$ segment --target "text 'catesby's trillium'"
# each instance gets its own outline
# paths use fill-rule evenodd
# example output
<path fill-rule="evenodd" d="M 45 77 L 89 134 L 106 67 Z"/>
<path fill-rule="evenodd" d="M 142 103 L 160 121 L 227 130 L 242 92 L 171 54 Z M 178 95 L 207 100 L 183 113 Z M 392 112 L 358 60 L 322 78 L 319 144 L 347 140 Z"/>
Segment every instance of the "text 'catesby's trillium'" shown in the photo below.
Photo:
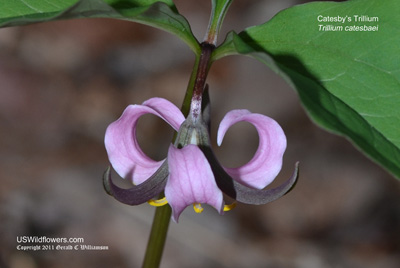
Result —
<path fill-rule="evenodd" d="M 112 182 L 109 169 L 105 172 L 104 183 L 106 191 L 122 203 L 136 205 L 146 202 L 156 205 L 169 203 L 172 209 L 172 219 L 177 222 L 180 214 L 187 206 L 192 205 L 197 213 L 202 211 L 200 204 L 207 204 L 212 206 L 221 214 L 232 207 L 224 204 L 223 193 L 240 202 L 248 204 L 264 204 L 272 201 L 282 196 L 290 190 L 296 182 L 298 174 L 298 168 L 297 163 L 293 176 L 279 187 L 273 189 L 261 190 L 273 181 L 281 169 L 283 155 L 286 148 L 286 138 L 282 129 L 274 120 L 264 115 L 251 113 L 246 110 L 234 110 L 227 113 L 220 124 L 217 136 L 217 142 L 220 146 L 224 136 L 229 127 L 238 122 L 245 121 L 254 125 L 259 135 L 259 146 L 253 158 L 245 165 L 235 168 L 225 168 L 219 164 L 211 148 L 209 140 L 209 129 L 200 107 L 193 109 L 186 119 L 179 109 L 173 103 L 161 98 L 153 98 L 146 101 L 141 105 L 131 105 L 127 107 L 120 118 L 108 126 L 105 136 L 105 145 L 111 165 L 121 177 L 132 180 L 134 186 L 129 189 L 121 189 Z M 146 114 L 153 114 L 161 118 L 179 133 L 174 144 L 170 145 L 166 159 L 162 161 L 155 161 L 144 154 L 139 145 L 136 136 L 136 129 L 139 118 Z M 153 201 L 163 190 L 165 194 L 165 200 Z"/>

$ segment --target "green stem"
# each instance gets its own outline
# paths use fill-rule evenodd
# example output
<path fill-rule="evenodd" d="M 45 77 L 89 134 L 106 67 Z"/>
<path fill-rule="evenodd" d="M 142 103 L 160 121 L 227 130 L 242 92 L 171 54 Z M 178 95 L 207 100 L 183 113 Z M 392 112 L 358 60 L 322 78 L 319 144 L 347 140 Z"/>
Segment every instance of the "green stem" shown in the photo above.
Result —
<path fill-rule="evenodd" d="M 199 67 L 200 57 L 196 55 L 196 57 L 194 65 L 190 78 L 187 88 L 186 92 L 181 109 L 182 112 L 186 119 L 190 109 L 191 99 L 193 94 L 193 90 L 195 85 L 197 75 Z"/>
<path fill-rule="evenodd" d="M 156 210 L 149 239 L 144 260 L 143 263 L 142 268 L 155 268 L 159 267 L 161 260 L 165 243 L 169 225 L 171 217 L 171 209 L 169 205 L 164 205 L 166 206 L 157 207 Z"/>
<path fill-rule="evenodd" d="M 190 78 L 185 97 L 183 102 L 181 110 L 186 119 L 191 108 L 193 97 L 201 97 L 205 86 L 205 82 L 210 68 L 212 63 L 211 58 L 212 53 L 215 48 L 215 46 L 204 41 L 201 45 L 201 52 L 200 57 L 196 57 L 195 64 Z"/>

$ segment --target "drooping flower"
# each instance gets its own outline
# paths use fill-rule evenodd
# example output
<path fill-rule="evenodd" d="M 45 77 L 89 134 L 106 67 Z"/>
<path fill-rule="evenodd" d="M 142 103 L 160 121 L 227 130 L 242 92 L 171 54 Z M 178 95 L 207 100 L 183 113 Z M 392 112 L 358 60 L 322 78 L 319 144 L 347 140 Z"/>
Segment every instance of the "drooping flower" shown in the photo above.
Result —
<path fill-rule="evenodd" d="M 122 203 L 136 205 L 146 202 L 155 205 L 163 205 L 167 203 L 172 207 L 172 219 L 177 222 L 181 213 L 187 206 L 192 205 L 197 213 L 202 211 L 201 204 L 207 204 L 213 207 L 221 214 L 233 206 L 224 204 L 223 193 L 240 202 L 248 204 L 263 204 L 273 201 L 287 193 L 294 185 L 298 176 L 298 163 L 293 176 L 277 188 L 262 190 L 272 182 L 281 170 L 283 154 L 286 148 L 286 138 L 282 129 L 276 121 L 264 115 L 252 113 L 246 110 L 234 110 L 227 113 L 220 124 L 217 136 L 217 142 L 220 146 L 228 128 L 238 122 L 245 121 L 254 125 L 259 135 L 259 146 L 253 158 L 245 165 L 235 168 L 226 168 L 221 166 L 217 160 L 210 146 L 208 122 L 206 113 L 201 112 L 201 105 L 194 106 L 186 119 L 179 109 L 173 103 L 161 98 L 153 98 L 146 101 L 141 105 L 131 105 L 126 108 L 121 117 L 107 128 L 105 139 L 105 145 L 111 165 L 121 177 L 131 180 L 135 186 L 129 189 L 122 189 L 116 186 L 111 180 L 110 169 L 105 172 L 104 183 L 106 191 Z M 161 118 L 178 132 L 176 140 L 169 148 L 167 158 L 162 161 L 155 161 L 150 158 L 141 150 L 136 137 L 136 129 L 139 118 L 145 114 L 153 114 Z M 165 199 L 156 201 L 152 199 L 159 195 L 163 190 L 165 194 Z"/>

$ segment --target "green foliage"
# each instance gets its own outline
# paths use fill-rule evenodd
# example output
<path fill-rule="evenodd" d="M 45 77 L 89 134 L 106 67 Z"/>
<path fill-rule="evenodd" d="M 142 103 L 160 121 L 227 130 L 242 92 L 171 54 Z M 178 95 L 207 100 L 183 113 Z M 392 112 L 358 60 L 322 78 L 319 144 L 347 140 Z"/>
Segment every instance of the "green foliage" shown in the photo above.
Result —
<path fill-rule="evenodd" d="M 232 0 L 212 0 L 212 8 L 210 20 L 207 32 L 206 40 L 205 41 L 211 44 L 216 45 L 217 37 L 223 22 L 225 16 L 228 9 L 232 2 Z"/>
<path fill-rule="evenodd" d="M 397 0 L 354 0 L 346 2 L 317 2 L 293 7 L 283 11 L 265 24 L 249 28 L 237 35 L 231 32 L 225 42 L 214 52 L 214 59 L 229 55 L 238 54 L 247 55 L 261 60 L 283 76 L 296 89 L 305 108 L 316 123 L 332 132 L 346 136 L 363 151 L 398 177 L 400 177 L 400 18 L 400 5 Z M 349 31 L 351 26 L 378 26 L 377 31 Z M 348 16 L 345 22 L 328 22 L 318 21 L 329 16 L 331 18 Z M 369 17 L 371 21 L 363 17 L 364 21 L 355 20 L 354 15 Z M 334 31 L 335 26 L 343 26 Z"/>
<path fill-rule="evenodd" d="M 196 54 L 200 53 L 199 45 L 192 33 L 189 25 L 186 19 L 178 13 L 176 8 L 171 0 L 156 1 L 154 0 L 108 0 L 104 1 L 100 0 L 55 0 L 51 1 L 43 0 L 0 0 L 0 27 L 23 25 L 39 22 L 67 19 L 80 18 L 108 18 L 119 19 L 137 22 L 158 28 L 174 34 L 186 42 L 189 46 Z"/>

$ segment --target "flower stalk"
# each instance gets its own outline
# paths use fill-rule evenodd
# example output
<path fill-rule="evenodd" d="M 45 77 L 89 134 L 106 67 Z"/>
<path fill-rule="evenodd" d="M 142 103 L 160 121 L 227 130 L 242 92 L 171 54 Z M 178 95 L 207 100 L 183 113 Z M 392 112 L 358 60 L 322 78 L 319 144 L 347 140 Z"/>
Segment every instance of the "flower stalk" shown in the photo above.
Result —
<path fill-rule="evenodd" d="M 199 108 L 197 106 L 192 108 L 194 100 L 198 105 L 205 88 L 205 84 L 206 80 L 211 64 L 211 55 L 215 48 L 215 46 L 207 42 L 203 42 L 200 46 L 201 46 L 201 52 L 200 57 L 196 57 L 192 73 L 190 78 L 185 96 L 182 106 L 181 110 L 184 116 L 187 117 L 191 109 Z"/>
<path fill-rule="evenodd" d="M 212 52 L 216 46 L 206 43 L 201 44 L 202 51 L 198 65 L 197 70 L 196 78 L 194 83 L 192 96 L 191 98 L 190 113 L 193 117 L 193 119 L 197 119 L 201 112 L 201 106 L 203 93 L 205 88 L 205 84 L 207 76 L 210 66 L 210 60 Z"/>
<path fill-rule="evenodd" d="M 171 217 L 171 210 L 170 206 L 162 206 L 156 208 L 156 210 L 149 238 L 143 263 L 142 268 L 152 268 L 159 267 L 161 261 L 167 235 L 170 221 Z"/>

